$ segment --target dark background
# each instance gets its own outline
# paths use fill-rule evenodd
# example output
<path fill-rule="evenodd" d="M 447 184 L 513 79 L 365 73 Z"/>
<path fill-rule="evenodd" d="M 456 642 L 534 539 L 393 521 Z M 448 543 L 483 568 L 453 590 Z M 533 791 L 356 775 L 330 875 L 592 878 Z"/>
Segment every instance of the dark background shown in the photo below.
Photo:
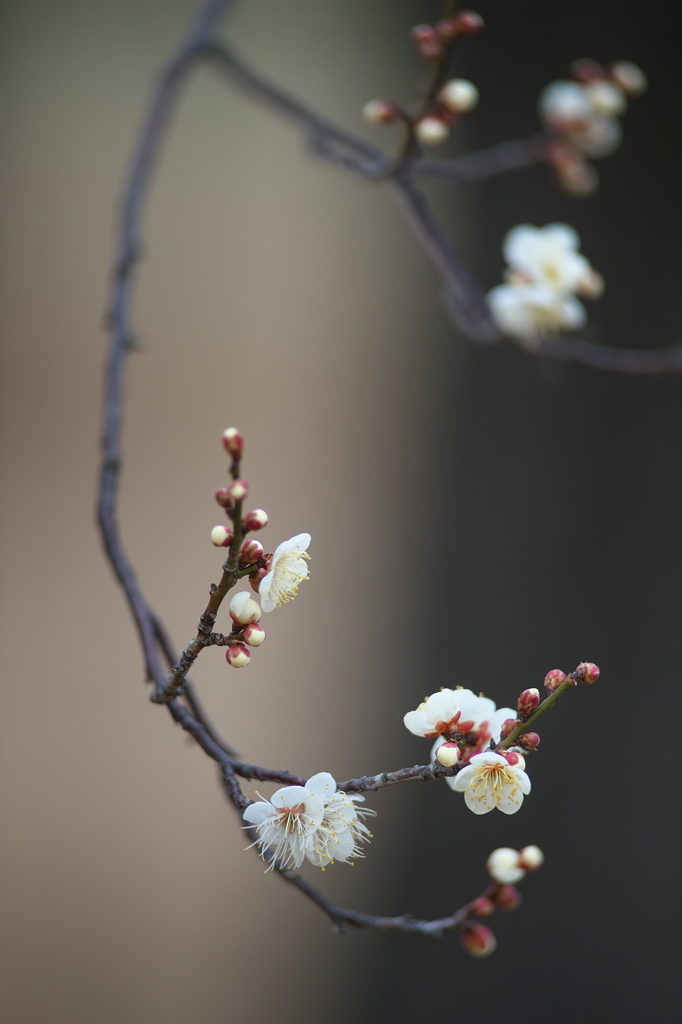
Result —
<path fill-rule="evenodd" d="M 437 941 L 371 933 L 336 937 L 320 914 L 246 856 L 208 765 L 145 700 L 135 639 L 91 528 L 102 340 L 98 332 L 110 259 L 112 207 L 152 75 L 183 31 L 194 4 L 36 2 L 3 5 L 7 142 L 3 271 L 5 524 L 4 841 L 5 1019 L 12 1024 L 251 1020 L 412 1022 L 440 1014 L 527 1022 L 676 1020 L 680 841 L 676 737 L 680 715 L 680 642 L 682 382 L 678 376 L 639 379 L 540 361 L 515 349 L 478 347 L 455 334 L 440 305 L 438 283 L 384 196 L 306 159 L 294 134 L 201 75 L 183 102 L 147 216 L 148 249 L 136 311 L 145 353 L 132 367 L 123 500 L 124 533 L 147 591 L 181 642 L 189 637 L 216 562 L 205 536 L 216 518 L 210 498 L 224 471 L 217 436 L 231 422 L 246 430 L 254 501 L 271 512 L 271 544 L 308 528 L 314 537 L 312 580 L 274 621 L 244 683 L 208 659 L 197 678 L 222 730 L 254 761 L 344 778 L 425 760 L 427 747 L 401 727 L 402 714 L 440 686 L 465 685 L 507 705 L 551 670 L 594 659 L 603 671 L 598 685 L 571 693 L 541 725 L 542 749 L 528 762 L 534 790 L 517 816 L 474 818 L 444 783 L 396 787 L 368 800 L 380 813 L 366 861 L 322 875 L 321 887 L 339 902 L 376 913 L 442 916 L 485 886 L 484 861 L 494 846 L 540 844 L 547 866 L 523 883 L 524 906 L 492 920 L 500 944 L 495 956 L 478 962 L 461 953 L 456 936 Z M 680 126 L 677 39 L 661 10 L 628 12 L 620 4 L 479 4 L 487 30 L 462 48 L 455 71 L 479 85 L 482 104 L 444 156 L 534 132 L 537 93 L 578 57 L 633 60 L 648 72 L 650 92 L 630 104 L 622 149 L 599 164 L 601 188 L 586 202 L 562 196 L 542 168 L 459 190 L 434 185 L 430 194 L 468 265 L 488 289 L 501 279 L 501 238 L 516 223 L 567 221 L 580 231 L 583 251 L 607 280 L 606 296 L 590 306 L 590 327 L 603 343 L 652 348 L 678 342 Z M 360 121 L 361 104 L 376 94 L 407 101 L 422 70 L 406 36 L 411 24 L 438 16 L 436 3 L 254 3 L 239 8 L 232 35 L 270 75 L 377 142 L 383 135 Z"/>

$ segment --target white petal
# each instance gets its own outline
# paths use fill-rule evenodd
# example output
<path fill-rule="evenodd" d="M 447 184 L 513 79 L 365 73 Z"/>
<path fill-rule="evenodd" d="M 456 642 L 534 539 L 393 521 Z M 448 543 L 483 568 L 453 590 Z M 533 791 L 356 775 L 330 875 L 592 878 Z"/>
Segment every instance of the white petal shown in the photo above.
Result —
<path fill-rule="evenodd" d="M 487 787 L 481 787 L 480 791 L 476 791 L 473 787 L 469 787 L 464 794 L 465 802 L 468 808 L 476 814 L 480 815 L 488 812 L 494 809 L 495 802 L 490 791 Z"/>
<path fill-rule="evenodd" d="M 528 795 L 531 790 L 531 782 L 529 777 L 525 771 L 518 769 L 514 769 L 517 778 L 522 792 L 524 795 Z"/>
<path fill-rule="evenodd" d="M 271 800 L 273 807 L 280 809 L 287 809 L 300 804 L 304 804 L 311 794 L 308 789 L 300 786 L 289 786 L 280 788 L 272 795 Z"/>
<path fill-rule="evenodd" d="M 267 802 L 258 802 L 248 806 L 243 813 L 244 820 L 253 825 L 259 825 L 269 817 L 275 814 L 275 810 L 271 804 Z"/>
<path fill-rule="evenodd" d="M 328 796 L 336 792 L 336 782 L 329 772 L 320 772 L 307 780 L 306 787 L 309 791 L 325 799 Z"/>
<path fill-rule="evenodd" d="M 578 233 L 569 225 L 562 223 L 553 223 L 548 225 L 544 228 L 544 232 L 563 249 L 578 251 L 580 244 L 580 239 Z"/>
<path fill-rule="evenodd" d="M 454 790 L 461 792 L 466 790 L 470 783 L 474 775 L 474 769 L 468 765 L 453 777 L 445 777 Z"/>

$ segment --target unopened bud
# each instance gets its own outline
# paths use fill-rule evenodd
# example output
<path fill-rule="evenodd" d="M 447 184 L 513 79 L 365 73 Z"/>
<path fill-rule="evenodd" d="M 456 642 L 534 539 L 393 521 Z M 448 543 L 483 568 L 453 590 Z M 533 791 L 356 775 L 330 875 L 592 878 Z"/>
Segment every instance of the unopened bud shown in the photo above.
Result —
<path fill-rule="evenodd" d="M 544 682 L 544 686 L 547 690 L 550 693 L 554 692 L 559 686 L 562 683 L 567 679 L 566 675 L 561 670 L 555 669 L 546 674 Z"/>
<path fill-rule="evenodd" d="M 399 117 L 399 109 L 394 103 L 381 99 L 376 99 L 368 101 L 363 107 L 362 110 L 363 117 L 369 122 L 373 124 L 385 124 L 394 122 Z"/>
<path fill-rule="evenodd" d="M 530 688 L 523 691 L 518 698 L 517 710 L 521 718 L 528 718 L 537 708 L 540 702 L 540 696 L 538 688 Z"/>
<path fill-rule="evenodd" d="M 627 102 L 624 92 L 614 83 L 602 80 L 588 83 L 585 87 L 591 105 L 596 112 L 611 116 L 619 116 L 625 113 L 627 106 Z"/>
<path fill-rule="evenodd" d="M 609 69 L 612 80 L 629 95 L 634 96 L 640 95 L 645 92 L 648 86 L 647 78 L 643 70 L 633 63 L 626 61 L 618 61 L 611 65 Z"/>
<path fill-rule="evenodd" d="M 478 917 L 486 917 L 491 915 L 495 912 L 495 907 L 492 901 L 485 897 L 478 897 L 470 903 L 468 909 L 471 914 Z"/>
<path fill-rule="evenodd" d="M 258 647 L 263 643 L 266 637 L 265 631 L 263 629 L 260 625 L 253 623 L 245 627 L 241 635 L 243 641 L 251 647 Z"/>
<path fill-rule="evenodd" d="M 606 69 L 600 64 L 592 59 L 584 58 L 572 62 L 569 66 L 569 73 L 573 79 L 582 83 L 588 83 L 604 79 L 606 76 Z"/>
<path fill-rule="evenodd" d="M 589 270 L 580 281 L 576 290 L 580 296 L 589 299 L 597 299 L 603 295 L 605 288 L 604 278 L 597 272 L 592 269 Z"/>
<path fill-rule="evenodd" d="M 574 674 L 576 679 L 582 683 L 588 685 L 596 682 L 600 675 L 600 670 L 596 664 L 584 662 L 585 663 L 580 663 Z"/>
<path fill-rule="evenodd" d="M 504 721 L 501 727 L 500 735 L 501 739 L 504 739 L 511 734 L 511 733 L 520 723 L 515 719 L 509 718 Z"/>
<path fill-rule="evenodd" d="M 456 743 L 446 742 L 440 745 L 436 752 L 436 760 L 442 765 L 446 767 L 451 767 L 458 762 L 460 755 L 460 748 Z"/>
<path fill-rule="evenodd" d="M 540 736 L 534 732 L 529 732 L 522 735 L 518 741 L 521 746 L 529 750 L 533 750 L 537 748 L 540 742 Z"/>
<path fill-rule="evenodd" d="M 251 587 L 254 592 L 259 593 L 259 589 L 260 583 L 267 573 L 269 571 L 265 568 L 260 568 L 249 576 L 249 582 Z"/>
<path fill-rule="evenodd" d="M 492 930 L 486 926 L 478 924 L 474 924 L 468 926 L 461 936 L 461 943 L 464 949 L 471 955 L 478 957 L 484 957 L 492 954 L 496 948 L 497 944 L 496 938 Z"/>
<path fill-rule="evenodd" d="M 232 503 L 230 493 L 228 488 L 219 488 L 215 493 L 215 499 L 219 505 L 226 508 L 231 507 Z"/>
<path fill-rule="evenodd" d="M 228 647 L 226 654 L 226 659 L 229 665 L 236 668 L 248 667 L 251 657 L 249 650 L 244 644 L 236 643 Z"/>
<path fill-rule="evenodd" d="M 474 109 L 479 101 L 479 92 L 475 85 L 466 79 L 451 79 L 444 84 L 438 94 L 438 101 L 449 110 L 456 113 L 462 113 Z"/>
<path fill-rule="evenodd" d="M 268 525 L 268 517 L 266 512 L 261 509 L 251 509 L 243 519 L 243 525 L 246 530 L 256 531 L 261 529 Z"/>
<path fill-rule="evenodd" d="M 501 886 L 493 896 L 494 903 L 500 909 L 506 911 L 511 911 L 517 909 L 520 905 L 522 901 L 521 895 L 515 887 L 511 884 Z"/>
<path fill-rule="evenodd" d="M 234 622 L 240 625 L 244 625 L 257 622 L 260 620 L 262 612 L 260 605 L 254 601 L 248 591 L 241 591 L 233 596 L 229 605 L 229 613 Z"/>
<path fill-rule="evenodd" d="M 508 751 L 504 750 L 502 756 L 504 756 L 510 766 L 524 770 L 526 765 L 525 759 L 523 755 L 514 750 Z"/>
<path fill-rule="evenodd" d="M 244 444 L 244 438 L 242 433 L 235 427 L 230 427 L 223 431 L 222 436 L 223 445 L 226 451 L 235 458 L 237 459 L 242 455 Z"/>
<path fill-rule="evenodd" d="M 233 481 L 227 489 L 231 502 L 234 503 L 238 501 L 242 501 L 247 495 L 249 490 L 249 486 L 246 480 L 240 478 Z"/>
<path fill-rule="evenodd" d="M 459 34 L 456 19 L 454 18 L 449 18 L 438 21 L 434 27 L 437 34 L 442 40 L 449 40 L 454 38 Z"/>
<path fill-rule="evenodd" d="M 511 884 L 521 880 L 525 874 L 525 869 L 520 866 L 520 857 L 518 851 L 514 849 L 505 847 L 494 850 L 490 855 L 486 864 L 486 868 L 493 880 L 501 885 Z"/>
<path fill-rule="evenodd" d="M 537 845 L 530 845 L 519 851 L 520 864 L 527 871 L 534 871 L 540 868 L 543 864 L 545 859 L 543 851 Z"/>
<path fill-rule="evenodd" d="M 474 34 L 482 30 L 485 26 L 485 22 L 481 15 L 471 10 L 463 10 L 456 15 L 454 19 L 456 25 L 457 35 L 465 36 Z"/>
<path fill-rule="evenodd" d="M 249 539 L 242 544 L 239 556 L 240 560 L 249 563 L 255 563 L 260 559 L 264 552 L 263 544 L 253 539 Z"/>
<path fill-rule="evenodd" d="M 442 53 L 441 41 L 436 31 L 432 26 L 425 24 L 419 24 L 412 29 L 410 34 L 417 47 L 418 52 L 425 58 L 430 59 L 440 57 Z"/>
<path fill-rule="evenodd" d="M 218 525 L 214 526 L 210 534 L 212 543 L 216 546 L 227 547 L 231 544 L 233 537 L 233 532 L 220 523 Z"/>
<path fill-rule="evenodd" d="M 448 137 L 449 129 L 445 122 L 433 116 L 427 116 L 418 120 L 415 126 L 415 134 L 419 141 L 425 145 L 436 145 L 441 143 Z"/>

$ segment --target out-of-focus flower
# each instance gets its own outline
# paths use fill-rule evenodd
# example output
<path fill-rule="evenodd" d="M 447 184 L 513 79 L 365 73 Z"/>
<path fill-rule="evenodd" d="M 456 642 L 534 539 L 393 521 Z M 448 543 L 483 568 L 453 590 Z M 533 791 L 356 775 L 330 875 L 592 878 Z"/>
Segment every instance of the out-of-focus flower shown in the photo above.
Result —
<path fill-rule="evenodd" d="M 512 274 L 519 275 L 525 283 L 540 283 L 563 292 L 575 293 L 579 290 L 582 282 L 593 272 L 589 262 L 578 250 L 581 241 L 578 234 L 570 225 L 555 223 L 538 228 L 528 224 L 521 224 L 510 230 L 504 238 L 502 248 L 504 257 Z"/>
<path fill-rule="evenodd" d="M 475 108 L 479 101 L 479 91 L 473 83 L 465 79 L 452 79 L 445 82 L 438 94 L 438 100 L 445 108 L 455 113 L 462 113 L 467 112 Z"/>
<path fill-rule="evenodd" d="M 272 556 L 268 571 L 259 584 L 259 592 L 263 611 L 269 612 L 295 597 L 300 583 L 308 578 L 308 568 L 305 561 L 308 557 L 307 550 L 311 542 L 311 534 L 303 533 L 280 544 Z"/>
<path fill-rule="evenodd" d="M 612 114 L 618 111 L 605 112 L 605 107 L 617 106 L 613 93 L 596 86 L 607 85 L 619 91 L 617 86 L 607 83 L 596 82 L 585 84 L 569 81 L 554 81 L 543 90 L 539 99 L 539 116 L 553 132 L 566 138 L 580 151 L 592 157 L 605 157 L 618 147 L 622 138 L 620 124 Z"/>
<path fill-rule="evenodd" d="M 484 925 L 478 924 L 474 924 L 467 926 L 461 937 L 461 943 L 466 952 L 476 957 L 485 957 L 492 954 L 495 950 L 497 945 L 497 941 L 495 936 L 491 929 Z"/>
<path fill-rule="evenodd" d="M 437 145 L 445 141 L 449 134 L 449 127 L 444 121 L 437 117 L 433 116 L 425 116 L 416 122 L 414 129 L 415 135 L 420 142 L 425 145 Z"/>
<path fill-rule="evenodd" d="M 503 284 L 492 289 L 487 296 L 493 318 L 498 328 L 505 334 L 531 341 L 541 336 L 584 327 L 587 321 L 586 311 L 581 302 L 572 295 L 565 294 L 543 284 Z"/>
<path fill-rule="evenodd" d="M 467 807 L 477 814 L 484 814 L 496 808 L 507 814 L 515 813 L 520 808 L 524 796 L 530 792 L 531 784 L 527 774 L 522 769 L 510 765 L 502 755 L 492 752 L 485 752 L 472 757 L 469 766 L 463 768 L 453 780 L 453 789 L 463 793 Z"/>

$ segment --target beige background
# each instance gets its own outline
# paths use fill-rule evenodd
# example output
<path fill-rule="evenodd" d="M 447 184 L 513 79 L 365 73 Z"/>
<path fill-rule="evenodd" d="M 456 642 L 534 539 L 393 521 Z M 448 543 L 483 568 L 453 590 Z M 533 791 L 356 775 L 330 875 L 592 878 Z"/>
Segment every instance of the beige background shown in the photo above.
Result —
<path fill-rule="evenodd" d="M 146 697 L 136 639 L 123 602 L 100 552 L 93 517 L 107 279 L 111 262 L 114 203 L 154 72 L 180 37 L 194 2 L 94 3 L 7 4 L 3 28 L 5 167 L 3 266 L 4 661 L 2 726 L 4 1013 L 6 1024 L 252 1019 L 301 1020 L 301 964 L 308 1008 L 325 1003 L 322 965 L 339 956 L 338 941 L 321 917 L 248 854 L 208 762 Z M 437 288 L 385 197 L 305 158 L 293 133 L 202 72 L 183 98 L 148 211 L 136 311 L 143 351 L 130 362 L 122 505 L 123 535 L 147 593 L 181 643 L 190 637 L 220 561 L 207 536 L 218 515 L 211 494 L 225 479 L 220 430 L 237 423 L 248 437 L 245 470 L 254 500 L 270 513 L 267 548 L 302 530 L 313 533 L 311 580 L 296 603 L 268 619 L 268 641 L 245 674 L 227 670 L 220 650 L 203 657 L 195 679 L 221 730 L 251 759 L 309 774 L 325 768 L 340 777 L 397 766 L 416 753 L 402 734 L 402 704 L 388 706 L 393 671 L 420 661 L 420 651 L 401 642 L 401 614 L 415 595 L 397 586 L 411 567 L 396 547 L 413 520 L 405 498 L 430 496 L 423 452 L 435 423 L 416 413 L 453 354 L 409 347 L 437 301 Z M 311 26 L 309 4 L 245 3 L 234 19 L 234 36 L 269 72 L 360 131 L 359 106 L 394 76 L 389 46 L 382 59 L 349 68 L 344 53 L 357 44 L 358 20 L 332 3 L 318 6 Z M 372 862 L 326 875 L 327 891 L 364 909 L 391 910 L 384 892 L 392 824 L 389 804 Z M 367 580 L 362 564 L 380 554 L 382 569 Z"/>

